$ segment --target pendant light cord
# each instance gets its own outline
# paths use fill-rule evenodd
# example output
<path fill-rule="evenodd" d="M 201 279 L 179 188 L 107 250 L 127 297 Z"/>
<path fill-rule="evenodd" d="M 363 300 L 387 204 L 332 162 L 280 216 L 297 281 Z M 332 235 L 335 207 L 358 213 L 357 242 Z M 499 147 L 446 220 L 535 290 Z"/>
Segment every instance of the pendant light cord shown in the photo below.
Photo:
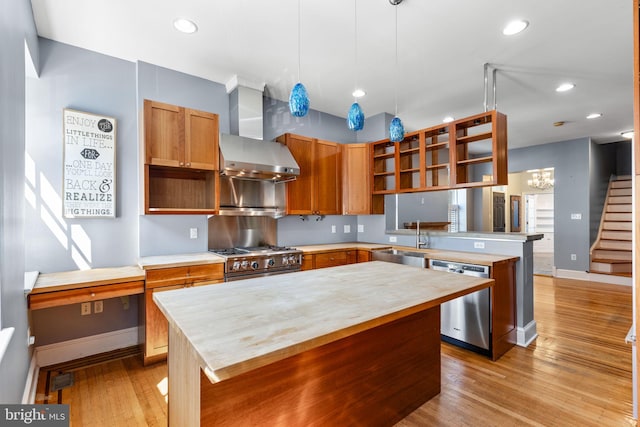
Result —
<path fill-rule="evenodd" d="M 298 82 L 302 81 L 301 80 L 300 78 L 301 60 L 301 0 L 298 0 Z"/>
<path fill-rule="evenodd" d="M 355 84 L 354 91 L 358 89 L 358 46 L 357 39 L 358 35 L 357 18 L 357 0 L 354 0 L 354 31 L 355 35 L 354 40 L 355 40 L 354 44 L 355 44 L 354 48 L 355 54 Z M 358 97 L 354 96 L 354 101 L 357 102 L 357 98 Z"/>
<path fill-rule="evenodd" d="M 395 115 L 397 118 L 398 112 L 398 94 L 397 96 L 398 88 L 398 29 L 397 4 L 395 4 Z"/>

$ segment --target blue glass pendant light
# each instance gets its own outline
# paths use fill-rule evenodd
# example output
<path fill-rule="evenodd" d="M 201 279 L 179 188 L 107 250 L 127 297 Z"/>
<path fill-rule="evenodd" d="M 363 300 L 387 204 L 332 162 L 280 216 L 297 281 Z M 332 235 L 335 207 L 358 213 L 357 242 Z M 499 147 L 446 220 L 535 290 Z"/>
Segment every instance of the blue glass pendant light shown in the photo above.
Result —
<path fill-rule="evenodd" d="M 401 142 L 404 138 L 404 128 L 400 118 L 396 116 L 391 121 L 389 129 L 389 133 L 390 141 L 395 142 Z"/>
<path fill-rule="evenodd" d="M 396 74 L 395 103 L 395 116 L 392 120 L 389 127 L 389 135 L 390 141 L 395 142 L 401 142 L 404 138 L 404 127 L 401 120 L 397 115 L 397 81 L 398 59 L 398 49 L 397 36 L 398 32 L 397 15 L 397 7 L 403 0 L 389 0 L 392 5 L 396 6 L 395 13 L 395 60 Z"/>
<path fill-rule="evenodd" d="M 347 120 L 348 127 L 350 130 L 359 131 L 363 129 L 365 119 L 364 114 L 361 108 L 357 102 L 354 102 L 350 108 L 348 113 Z"/>
<path fill-rule="evenodd" d="M 296 117 L 304 117 L 308 113 L 310 101 L 307 93 L 306 89 L 302 83 L 298 82 L 293 88 L 290 95 L 289 100 L 289 106 L 291 114 Z"/>
<path fill-rule="evenodd" d="M 289 101 L 289 108 L 292 115 L 296 117 L 303 117 L 308 113 L 310 102 L 305 86 L 300 81 L 300 22 L 301 18 L 300 5 L 300 0 L 298 2 L 298 83 L 295 84 L 290 94 Z"/>

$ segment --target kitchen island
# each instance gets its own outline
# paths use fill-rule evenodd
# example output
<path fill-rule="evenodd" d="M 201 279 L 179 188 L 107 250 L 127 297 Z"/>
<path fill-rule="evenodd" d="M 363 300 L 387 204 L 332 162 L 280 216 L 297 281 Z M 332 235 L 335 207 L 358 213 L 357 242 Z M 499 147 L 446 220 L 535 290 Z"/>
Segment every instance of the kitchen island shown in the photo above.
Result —
<path fill-rule="evenodd" d="M 397 421 L 440 392 L 440 303 L 492 285 L 494 281 L 381 262 L 370 262 L 165 292 L 153 296 L 154 300 L 169 322 L 169 426 L 226 425 L 388 425 Z"/>

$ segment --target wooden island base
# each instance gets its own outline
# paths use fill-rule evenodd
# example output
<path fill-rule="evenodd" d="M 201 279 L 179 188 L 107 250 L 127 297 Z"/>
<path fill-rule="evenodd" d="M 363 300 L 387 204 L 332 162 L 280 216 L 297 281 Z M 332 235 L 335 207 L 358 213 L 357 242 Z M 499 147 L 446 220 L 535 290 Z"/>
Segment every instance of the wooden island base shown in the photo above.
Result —
<path fill-rule="evenodd" d="M 348 425 L 389 426 L 400 420 L 440 392 L 440 305 L 298 354 L 220 382 L 212 383 L 200 368 L 197 373 L 190 367 L 196 365 L 189 351 L 189 344 L 181 333 L 172 327 L 170 333 L 169 374 L 169 425 L 235 426 L 260 425 L 304 426 L 313 425 Z"/>

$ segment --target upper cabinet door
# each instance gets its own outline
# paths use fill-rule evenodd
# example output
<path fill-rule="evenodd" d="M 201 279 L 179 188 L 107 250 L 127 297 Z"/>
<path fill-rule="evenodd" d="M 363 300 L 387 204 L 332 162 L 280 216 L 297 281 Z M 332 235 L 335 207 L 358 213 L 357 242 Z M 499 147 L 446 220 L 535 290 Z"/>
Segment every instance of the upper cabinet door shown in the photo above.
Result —
<path fill-rule="evenodd" d="M 322 215 L 337 215 L 342 213 L 341 190 L 341 170 L 342 166 L 341 153 L 341 145 L 335 142 L 320 140 L 315 140 L 315 149 L 315 213 Z"/>
<path fill-rule="evenodd" d="M 145 157 L 145 163 L 152 165 L 177 167 L 184 166 L 185 161 L 184 152 L 184 111 L 181 107 L 148 100 L 144 100 Z"/>
<path fill-rule="evenodd" d="M 313 138 L 290 134 L 286 134 L 276 139 L 287 146 L 298 164 L 300 168 L 300 175 L 293 181 L 287 183 L 287 210 L 288 214 L 303 215 L 314 213 L 313 199 L 315 190 L 314 185 L 314 171 Z"/>
<path fill-rule="evenodd" d="M 363 215 L 372 214 L 371 201 L 370 167 L 369 150 L 370 144 L 366 143 L 360 143 L 358 144 L 345 144 L 343 147 L 343 192 L 342 196 L 343 200 L 343 214 L 350 215 Z"/>
<path fill-rule="evenodd" d="M 218 140 L 219 136 L 218 127 L 218 115 L 211 113 L 190 109 L 185 109 L 185 166 L 191 168 L 207 170 L 219 170 L 218 151 Z"/>

